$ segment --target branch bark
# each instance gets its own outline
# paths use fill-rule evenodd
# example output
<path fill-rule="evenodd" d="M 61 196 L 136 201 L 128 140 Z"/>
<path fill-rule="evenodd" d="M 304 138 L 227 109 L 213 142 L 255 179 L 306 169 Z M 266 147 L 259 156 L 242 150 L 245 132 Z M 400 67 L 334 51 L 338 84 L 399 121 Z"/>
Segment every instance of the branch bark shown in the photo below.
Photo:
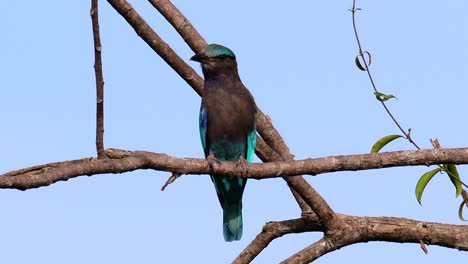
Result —
<path fill-rule="evenodd" d="M 309 263 L 326 254 L 346 246 L 358 243 L 375 241 L 409 243 L 423 243 L 427 245 L 437 245 L 464 251 L 468 251 L 468 226 L 464 225 L 452 225 L 420 221 L 405 218 L 387 217 L 363 217 L 340 214 L 336 214 L 337 222 L 340 227 L 341 231 L 333 234 L 329 234 L 285 260 L 281 263 L 295 264 L 300 263 Z M 276 222 L 272 222 L 268 223 L 263 227 L 262 231 L 251 243 L 233 262 L 235 264 L 245 264 L 249 263 L 274 239 L 287 234 L 309 232 L 324 231 L 324 227 L 320 223 L 317 218 L 307 219 L 302 218 Z"/>
<path fill-rule="evenodd" d="M 270 222 L 264 225 L 260 234 L 258 234 L 254 240 L 244 249 L 232 263 L 235 264 L 249 263 L 264 249 L 275 239 L 287 234 L 296 233 L 310 232 L 315 231 L 320 231 L 324 230 L 316 216 L 313 216 L 309 218 L 303 218 L 288 220 L 277 222 Z"/>
<path fill-rule="evenodd" d="M 104 147 L 104 105 L 104 81 L 102 67 L 102 62 L 101 55 L 102 47 L 100 37 L 99 23 L 98 10 L 98 0 L 91 0 L 91 5 L 90 14 L 92 21 L 92 26 L 94 45 L 94 52 L 95 60 L 94 67 L 95 71 L 96 89 L 96 140 L 95 138 L 97 154 L 98 158 L 106 158 Z"/>
<path fill-rule="evenodd" d="M 0 176 L 0 188 L 13 188 L 23 190 L 49 185 L 58 181 L 65 181 L 72 178 L 85 175 L 89 176 L 98 174 L 113 173 L 122 173 L 142 169 L 150 169 L 169 172 L 177 175 L 190 174 L 210 174 L 225 175 L 231 177 L 241 177 L 242 173 L 237 166 L 236 162 L 219 161 L 210 167 L 206 159 L 186 158 L 177 158 L 164 154 L 142 151 L 129 151 L 114 149 L 107 149 L 106 153 L 109 159 L 86 158 L 45 164 L 5 173 Z M 334 156 L 302 160 L 261 163 L 247 163 L 248 178 L 257 179 L 263 179 L 306 174 L 315 175 L 338 171 L 352 171 L 393 167 L 425 165 L 426 166 L 440 164 L 468 164 L 468 148 L 447 148 L 423 150 L 386 152 L 381 153 Z"/>
<path fill-rule="evenodd" d="M 464 251 L 468 251 L 468 226 L 464 225 L 453 225 L 419 221 L 404 218 L 388 217 L 361 217 L 337 214 L 341 227 L 341 232 L 326 236 L 283 261 L 284 264 L 308 263 L 328 253 L 348 245 L 365 242 L 376 241 L 407 243 L 420 243 L 420 241 L 427 245 L 437 245 Z"/>
<path fill-rule="evenodd" d="M 173 2 L 166 0 L 149 0 L 153 7 L 157 9 L 159 13 L 163 15 L 168 22 L 174 27 L 179 34 L 194 52 L 197 53 L 201 51 L 208 43 L 206 41 L 199 33 L 186 17 L 182 14 L 176 6 L 171 3 Z"/>
<path fill-rule="evenodd" d="M 203 79 L 181 58 L 174 51 L 147 23 L 135 10 L 127 1 L 123 0 L 107 0 L 117 12 L 133 27 L 137 34 L 177 73 L 200 95 L 203 87 Z"/>

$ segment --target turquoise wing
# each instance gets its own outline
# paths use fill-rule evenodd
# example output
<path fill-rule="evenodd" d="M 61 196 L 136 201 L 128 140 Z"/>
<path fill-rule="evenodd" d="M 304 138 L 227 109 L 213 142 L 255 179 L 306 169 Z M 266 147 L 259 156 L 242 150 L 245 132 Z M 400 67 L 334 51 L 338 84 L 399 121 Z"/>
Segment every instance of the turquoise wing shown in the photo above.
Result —
<path fill-rule="evenodd" d="M 256 146 L 256 129 L 254 126 L 254 129 L 248 134 L 247 139 L 247 146 L 246 155 L 246 159 L 249 163 L 252 162 Z"/>
<path fill-rule="evenodd" d="M 203 149 L 205 153 L 205 156 L 209 156 L 208 155 L 207 153 L 209 152 L 206 147 L 206 140 L 207 122 L 207 113 L 205 108 L 202 103 L 200 108 L 199 117 L 199 128 L 200 138 L 202 143 Z"/>

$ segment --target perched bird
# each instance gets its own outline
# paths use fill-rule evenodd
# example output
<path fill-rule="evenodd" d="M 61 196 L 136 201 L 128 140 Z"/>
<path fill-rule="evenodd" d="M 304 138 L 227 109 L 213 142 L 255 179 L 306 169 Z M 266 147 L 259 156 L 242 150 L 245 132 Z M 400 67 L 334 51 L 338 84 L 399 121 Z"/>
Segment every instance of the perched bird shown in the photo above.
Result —
<path fill-rule="evenodd" d="M 229 49 L 217 44 L 210 44 L 199 53 L 193 56 L 191 60 L 200 62 L 204 76 L 204 86 L 199 117 L 199 130 L 205 157 L 209 159 L 214 157 L 219 160 L 230 161 L 251 162 L 253 157 L 256 144 L 256 116 L 257 108 L 253 97 L 241 81 L 238 72 L 235 54 Z M 216 175 L 210 175 L 216 190 L 219 201 L 223 210 L 223 234 L 226 241 L 241 240 L 243 228 L 242 213 L 242 197 L 247 179 L 233 178 Z"/>

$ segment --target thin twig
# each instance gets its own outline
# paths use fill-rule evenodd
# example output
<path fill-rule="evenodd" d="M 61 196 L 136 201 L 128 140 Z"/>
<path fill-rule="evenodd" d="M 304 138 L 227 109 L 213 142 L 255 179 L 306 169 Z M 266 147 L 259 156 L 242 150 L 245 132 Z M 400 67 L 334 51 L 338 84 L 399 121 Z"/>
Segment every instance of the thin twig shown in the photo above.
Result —
<path fill-rule="evenodd" d="M 103 75 L 101 54 L 102 48 L 100 37 L 98 12 L 98 0 L 91 0 L 91 8 L 90 13 L 92 22 L 92 26 L 94 43 L 94 51 L 95 61 L 94 65 L 96 84 L 96 146 L 97 154 L 98 158 L 107 158 L 104 148 L 104 106 L 104 80 Z"/>
<path fill-rule="evenodd" d="M 182 175 L 176 174 L 172 174 L 168 179 L 163 186 L 162 185 L 161 191 L 164 191 L 168 185 L 173 183 L 177 178 L 181 176 Z"/>
<path fill-rule="evenodd" d="M 380 92 L 377 89 L 369 67 L 370 66 L 366 58 L 365 53 L 362 48 L 361 42 L 359 37 L 356 24 L 355 17 L 356 12 L 360 10 L 359 8 L 356 8 L 356 0 L 353 0 L 353 5 L 351 10 L 352 14 L 352 22 L 356 41 L 358 46 L 359 52 L 359 56 L 362 60 L 364 64 L 364 70 L 366 71 L 372 86 L 375 92 L 378 93 Z M 418 149 L 421 149 L 411 137 L 410 130 L 405 130 L 396 119 L 386 104 L 384 100 L 378 100 L 384 108 L 387 113 L 394 123 L 402 133 L 408 141 Z"/>
<path fill-rule="evenodd" d="M 428 254 L 428 250 L 425 244 L 424 245 L 424 241 L 420 240 L 419 239 L 419 243 L 421 248 L 425 254 Z"/>
<path fill-rule="evenodd" d="M 466 188 L 468 188 L 468 185 L 464 183 L 461 179 L 448 170 L 447 167 L 441 164 L 437 164 L 438 167 L 447 173 L 447 174 L 451 180 L 459 183 Z M 439 143 L 438 139 L 430 139 L 430 141 L 434 149 L 439 149 L 441 148 L 440 141 Z"/>
<path fill-rule="evenodd" d="M 463 189 L 461 194 L 463 199 L 466 201 L 465 204 L 465 205 L 468 209 L 468 192 L 464 189 Z"/>
<path fill-rule="evenodd" d="M 361 42 L 359 37 L 355 20 L 355 15 L 357 11 L 361 10 L 360 8 L 356 8 L 356 0 L 353 0 L 353 6 L 351 11 L 352 13 L 352 22 L 356 41 L 358 46 L 359 52 L 359 56 L 362 60 L 364 67 L 361 68 L 366 71 L 371 84 L 375 92 L 380 93 L 377 89 L 370 70 L 370 66 L 366 58 L 365 54 L 369 52 L 364 52 L 362 48 Z M 387 113 L 399 130 L 403 133 L 405 137 L 415 148 L 419 150 L 421 149 L 417 143 L 412 139 L 411 133 L 411 129 L 406 130 L 401 126 L 392 113 L 389 109 L 384 100 L 378 100 L 382 105 Z M 465 187 L 468 188 L 468 185 L 466 184 L 458 178 L 454 176 L 451 172 L 447 170 L 445 166 L 438 164 L 441 169 L 446 172 L 452 181 L 458 182 Z M 434 142 L 431 140 L 432 145 L 436 148 L 440 146 L 438 142 Z"/>

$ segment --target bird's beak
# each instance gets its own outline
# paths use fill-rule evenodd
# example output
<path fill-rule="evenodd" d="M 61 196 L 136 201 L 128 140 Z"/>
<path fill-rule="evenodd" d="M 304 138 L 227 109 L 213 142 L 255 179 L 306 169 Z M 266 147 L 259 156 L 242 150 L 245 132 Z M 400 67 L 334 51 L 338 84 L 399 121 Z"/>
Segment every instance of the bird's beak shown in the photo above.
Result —
<path fill-rule="evenodd" d="M 199 53 L 195 55 L 190 58 L 190 60 L 198 62 L 202 62 L 206 57 L 204 53 Z"/>

